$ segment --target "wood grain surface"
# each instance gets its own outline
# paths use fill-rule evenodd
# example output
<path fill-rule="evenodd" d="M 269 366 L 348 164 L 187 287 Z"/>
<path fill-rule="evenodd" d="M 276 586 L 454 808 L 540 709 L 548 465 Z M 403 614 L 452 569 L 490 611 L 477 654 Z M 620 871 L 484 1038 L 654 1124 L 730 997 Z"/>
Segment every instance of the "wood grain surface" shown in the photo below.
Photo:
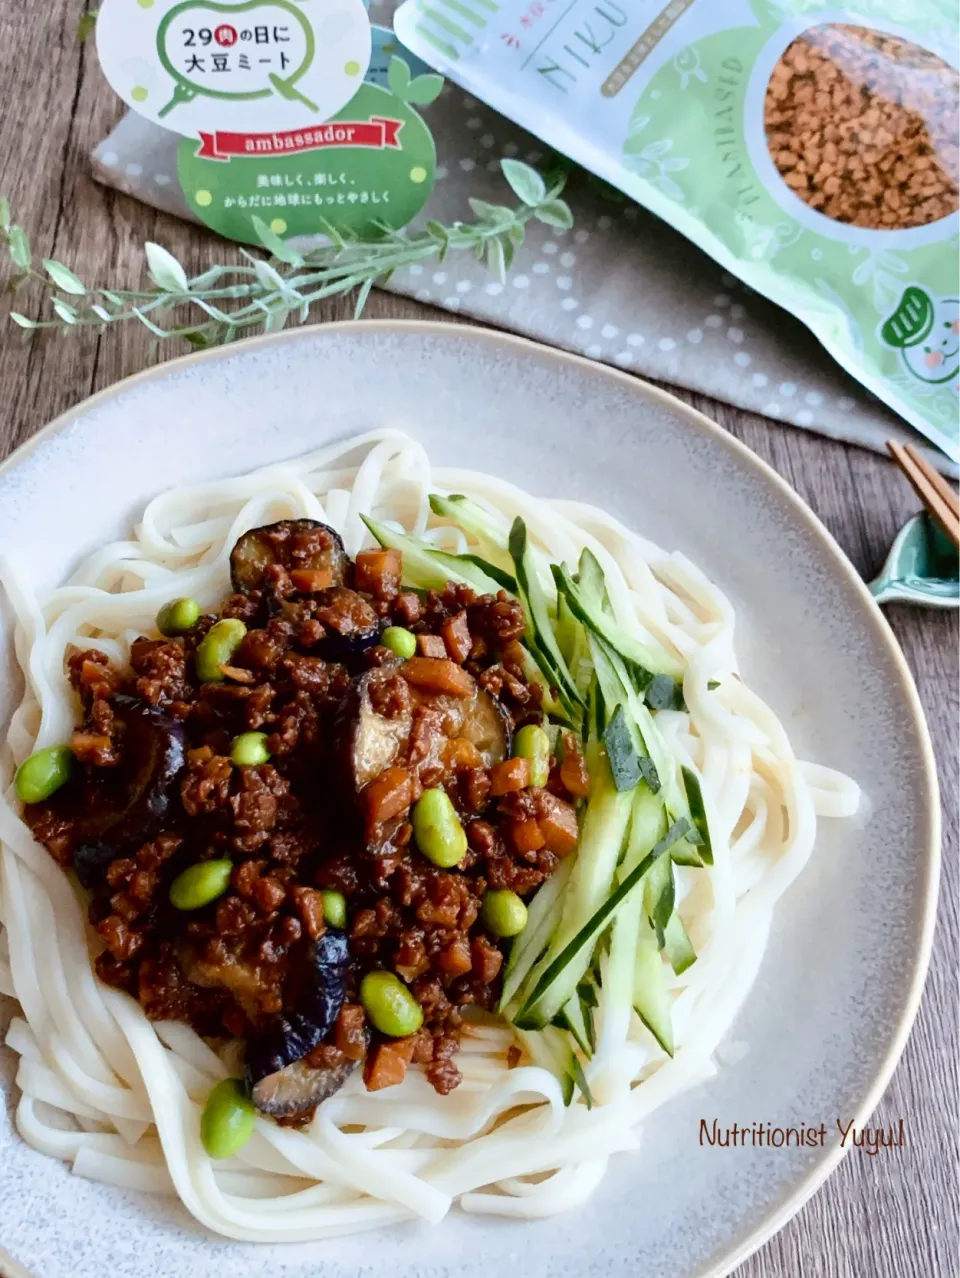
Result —
<path fill-rule="evenodd" d="M 916 678 L 939 762 L 944 819 L 942 884 L 934 954 L 919 1016 L 897 1072 L 875 1115 L 875 1125 L 888 1126 L 904 1119 L 905 1147 L 873 1157 L 855 1150 L 795 1219 L 737 1271 L 738 1278 L 940 1278 L 958 1273 L 958 937 L 957 725 L 958 721 L 957 615 L 892 607 L 886 613 Z M 0 187 L 40 255 L 56 257 L 92 281 L 123 287 L 140 279 L 143 241 L 154 238 L 172 249 L 191 272 L 236 251 L 215 237 L 95 185 L 88 175 L 87 155 L 120 115 L 120 104 L 102 79 L 92 45 L 78 46 L 75 33 L 85 0 L 3 0 L 0 4 Z M 889 460 L 763 419 L 681 390 L 677 392 L 764 457 L 815 510 L 865 578 L 875 574 L 898 527 L 918 507 L 915 497 Z M 156 351 L 145 329 L 131 327 L 100 337 L 91 332 L 22 344 L 0 302 L 0 459 L 49 420 L 93 392 L 181 350 Z M 366 313 L 379 317 L 438 316 L 438 312 L 410 301 L 375 292 Z M 346 317 L 351 309 L 346 302 L 329 305 L 315 320 Z M 29 293 L 17 295 L 16 308 L 36 316 L 38 300 Z"/>

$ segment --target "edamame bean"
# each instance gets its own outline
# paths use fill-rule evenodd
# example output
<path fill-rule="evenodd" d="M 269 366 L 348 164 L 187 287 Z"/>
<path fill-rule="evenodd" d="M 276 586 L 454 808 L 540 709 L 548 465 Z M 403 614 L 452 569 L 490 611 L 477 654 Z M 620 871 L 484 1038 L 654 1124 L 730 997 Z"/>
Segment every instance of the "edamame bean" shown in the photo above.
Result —
<path fill-rule="evenodd" d="M 451 801 L 445 790 L 441 788 L 426 789 L 413 807 L 411 816 L 415 840 L 421 853 L 434 864 L 442 868 L 449 868 L 457 864 L 465 854 L 467 847 L 466 835 Z"/>
<path fill-rule="evenodd" d="M 156 620 L 157 627 L 162 635 L 170 637 L 185 633 L 196 625 L 200 615 L 200 607 L 196 600 L 186 597 L 167 602 L 159 611 Z"/>
<path fill-rule="evenodd" d="M 201 1118 L 201 1137 L 204 1148 L 212 1159 L 224 1159 L 233 1156 L 248 1142 L 253 1132 L 256 1110 L 248 1096 L 240 1079 L 228 1078 L 217 1084 L 208 1095 Z"/>
<path fill-rule="evenodd" d="M 227 858 L 196 863 L 179 874 L 170 885 L 169 900 L 176 909 L 187 911 L 199 909 L 221 896 L 229 886 L 233 863 Z"/>
<path fill-rule="evenodd" d="M 531 763 L 531 786 L 544 787 L 549 780 L 550 742 L 546 732 L 538 725 L 526 725 L 517 732 L 514 744 L 513 756 L 529 759 Z"/>
<path fill-rule="evenodd" d="M 256 766 L 266 763 L 270 758 L 270 753 L 266 746 L 267 733 L 253 731 L 238 735 L 231 744 L 230 759 L 236 766 Z"/>
<path fill-rule="evenodd" d="M 201 641 L 196 651 L 195 662 L 197 677 L 204 682 L 219 682 L 225 679 L 220 665 L 227 664 L 247 632 L 247 628 L 241 620 L 234 618 L 227 618 L 216 623 Z"/>
<path fill-rule="evenodd" d="M 347 909 L 346 900 L 343 894 L 334 890 L 323 890 L 322 895 L 322 903 L 325 922 L 333 927 L 344 928 L 347 920 Z"/>
<path fill-rule="evenodd" d="M 37 751 L 28 757 L 18 768 L 15 779 L 15 792 L 23 803 L 39 803 L 52 796 L 70 777 L 74 762 L 73 754 L 68 746 L 51 746 Z"/>
<path fill-rule="evenodd" d="M 397 626 L 391 626 L 386 628 L 381 637 L 381 643 L 397 655 L 405 659 L 409 659 L 415 655 L 417 647 L 416 636 L 407 629 Z"/>
<path fill-rule="evenodd" d="M 487 890 L 483 896 L 480 912 L 480 921 L 492 935 L 502 938 L 514 937 L 525 929 L 528 914 L 527 907 L 517 894 L 509 890 Z"/>
<path fill-rule="evenodd" d="M 371 1022 L 378 1031 L 391 1037 L 406 1037 L 418 1030 L 423 1022 L 422 1009 L 405 985 L 393 973 L 386 971 L 372 971 L 363 976 L 360 989 L 361 1002 Z"/>

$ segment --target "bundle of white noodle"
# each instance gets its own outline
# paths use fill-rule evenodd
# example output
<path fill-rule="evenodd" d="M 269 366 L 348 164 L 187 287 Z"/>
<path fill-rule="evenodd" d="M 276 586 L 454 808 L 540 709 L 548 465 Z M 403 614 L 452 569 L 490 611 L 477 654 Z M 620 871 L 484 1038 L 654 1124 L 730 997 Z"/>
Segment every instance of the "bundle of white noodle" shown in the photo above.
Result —
<path fill-rule="evenodd" d="M 755 978 L 778 900 L 812 855 L 818 817 L 846 817 L 858 807 L 858 787 L 842 775 L 795 759 L 782 724 L 741 679 L 734 651 L 734 613 L 721 591 L 681 555 L 666 553 L 597 509 L 570 501 L 541 499 L 482 473 L 434 468 L 416 441 L 385 430 L 241 477 L 173 491 L 150 502 L 132 539 L 103 546 L 61 587 L 37 598 L 6 561 L 0 573 L 17 618 L 16 651 L 26 685 L 1 754 L 0 990 L 21 1005 L 6 1040 L 19 1055 L 17 1125 L 24 1139 L 90 1179 L 177 1196 L 209 1229 L 236 1239 L 270 1242 L 328 1237 L 416 1217 L 438 1222 L 456 1201 L 467 1211 L 536 1218 L 576 1207 L 596 1189 L 612 1153 L 635 1147 L 642 1118 L 715 1070 L 713 1056 Z M 351 557 L 372 542 L 365 515 L 387 535 L 405 533 L 438 550 L 505 556 L 513 520 L 523 517 L 528 588 L 541 595 L 561 655 L 590 712 L 568 697 L 552 702 L 558 721 L 576 711 L 589 737 L 592 682 L 606 695 L 589 744 L 595 776 L 578 851 L 544 887 L 530 914 L 549 922 L 527 965 L 511 957 L 505 1011 L 527 1028 L 491 1016 L 466 1027 L 458 1090 L 439 1097 L 415 1066 L 399 1086 L 369 1094 L 355 1075 L 300 1131 L 258 1117 L 254 1137 L 236 1158 L 213 1163 L 200 1144 L 199 1119 L 205 1095 L 235 1067 L 182 1023 L 151 1023 L 135 1000 L 98 982 L 92 972 L 84 895 L 32 838 L 11 787 L 15 767 L 34 750 L 68 738 L 76 714 L 64 663 L 72 646 L 100 648 L 118 665 L 169 598 L 191 596 L 210 609 L 229 591 L 228 555 L 241 533 L 272 520 L 309 516 L 337 529 Z M 653 722 L 633 666 L 616 659 L 598 682 L 605 641 L 560 603 L 550 565 L 569 565 L 572 601 L 584 602 L 583 550 L 601 570 L 607 598 L 588 599 L 620 636 L 666 658 L 682 687 L 681 709 L 660 708 Z M 601 929 L 569 959 L 570 942 L 656 843 L 690 797 L 691 777 L 703 810 L 654 862 L 673 881 L 667 899 L 650 888 L 654 870 L 620 900 Z M 610 770 L 611 687 L 623 712 L 616 730 L 656 764 L 658 793 L 644 779 L 618 790 Z M 431 511 L 430 494 L 465 494 L 483 516 L 480 539 Z M 607 839 L 597 868 L 596 839 Z"/>

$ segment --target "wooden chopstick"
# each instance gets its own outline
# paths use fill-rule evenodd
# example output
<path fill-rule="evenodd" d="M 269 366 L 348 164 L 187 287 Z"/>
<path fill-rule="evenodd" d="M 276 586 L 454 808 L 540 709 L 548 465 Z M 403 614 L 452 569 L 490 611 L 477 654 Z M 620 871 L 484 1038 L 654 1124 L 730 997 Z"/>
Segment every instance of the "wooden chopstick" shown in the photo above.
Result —
<path fill-rule="evenodd" d="M 905 449 L 907 454 L 921 470 L 932 485 L 941 495 L 956 519 L 960 520 L 960 498 L 950 485 L 917 450 L 912 444 L 906 444 Z"/>
<path fill-rule="evenodd" d="M 912 445 L 903 446 L 892 440 L 887 442 L 888 451 L 908 480 L 927 510 L 937 521 L 956 546 L 960 549 L 960 500 L 949 484 L 917 451 Z"/>

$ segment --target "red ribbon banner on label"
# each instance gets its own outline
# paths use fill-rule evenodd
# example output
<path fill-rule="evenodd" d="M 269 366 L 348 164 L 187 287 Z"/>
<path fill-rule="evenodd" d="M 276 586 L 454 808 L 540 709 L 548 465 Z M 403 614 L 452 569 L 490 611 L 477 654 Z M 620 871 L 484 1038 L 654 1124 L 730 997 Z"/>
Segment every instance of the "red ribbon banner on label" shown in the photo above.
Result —
<path fill-rule="evenodd" d="M 341 121 L 318 125 L 313 128 L 270 133 L 200 132 L 201 145 L 196 153 L 198 157 L 226 161 L 232 157 L 272 157 L 318 149 L 348 147 L 380 149 L 390 148 L 399 149 L 398 135 L 404 121 L 375 117 L 367 121 Z"/>

